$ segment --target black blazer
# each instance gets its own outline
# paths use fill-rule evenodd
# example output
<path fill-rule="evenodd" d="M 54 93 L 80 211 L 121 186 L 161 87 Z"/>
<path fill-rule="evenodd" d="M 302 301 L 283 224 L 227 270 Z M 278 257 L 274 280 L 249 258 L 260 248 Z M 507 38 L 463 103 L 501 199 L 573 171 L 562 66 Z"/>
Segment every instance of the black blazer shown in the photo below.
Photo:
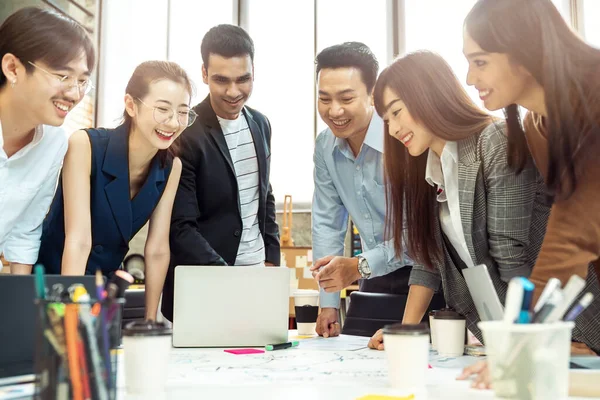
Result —
<path fill-rule="evenodd" d="M 171 260 L 164 286 L 162 308 L 163 315 L 172 321 L 174 272 L 176 265 L 233 265 L 237 255 L 243 226 L 241 217 L 237 182 L 234 168 L 225 138 L 208 96 L 204 101 L 193 108 L 198 115 L 194 124 L 185 130 L 180 138 L 181 152 L 180 156 L 183 166 L 182 173 L 173 208 L 170 235 Z M 258 161 L 260 190 L 259 199 L 258 222 L 265 246 L 266 261 L 279 266 L 280 258 L 279 230 L 276 221 L 274 196 L 269 182 L 270 168 L 270 146 L 271 132 L 269 120 L 258 111 L 246 107 L 242 110 L 246 117 L 254 142 Z"/>

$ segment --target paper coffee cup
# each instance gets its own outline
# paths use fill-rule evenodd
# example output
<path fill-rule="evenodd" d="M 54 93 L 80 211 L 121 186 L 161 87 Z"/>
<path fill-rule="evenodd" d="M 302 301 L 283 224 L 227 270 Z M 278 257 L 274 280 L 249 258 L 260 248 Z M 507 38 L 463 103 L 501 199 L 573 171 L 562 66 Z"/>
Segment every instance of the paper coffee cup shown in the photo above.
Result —
<path fill-rule="evenodd" d="M 453 310 L 449 309 L 445 309 L 436 312 L 434 319 L 436 346 L 437 351 L 440 356 L 449 357 L 457 357 L 462 356 L 464 352 L 466 328 L 466 322 L 465 317 Z"/>
<path fill-rule="evenodd" d="M 316 321 L 317 321 L 319 306 L 318 308 L 319 292 L 316 290 L 298 290 L 293 293 L 295 308 L 297 328 L 299 335 L 316 335 Z"/>
<path fill-rule="evenodd" d="M 125 363 L 125 382 L 127 393 L 132 394 L 152 394 L 153 398 L 164 398 L 168 362 L 172 339 L 172 331 L 162 323 L 157 323 L 153 321 L 134 321 L 126 325 L 123 331 L 123 343 Z"/>
<path fill-rule="evenodd" d="M 388 325 L 383 328 L 385 351 L 387 357 L 389 370 L 388 373 L 391 386 L 398 389 L 407 390 L 418 392 L 425 389 L 426 379 L 426 372 L 428 368 L 429 344 L 429 330 L 425 323 L 413 325 L 405 324 L 400 324 Z"/>

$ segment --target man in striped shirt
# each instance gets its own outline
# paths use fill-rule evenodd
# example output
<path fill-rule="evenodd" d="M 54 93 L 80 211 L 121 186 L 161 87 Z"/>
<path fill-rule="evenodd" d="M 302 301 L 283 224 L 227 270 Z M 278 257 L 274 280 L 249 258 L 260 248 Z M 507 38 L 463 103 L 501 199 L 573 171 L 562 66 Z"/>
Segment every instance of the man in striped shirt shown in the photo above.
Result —
<path fill-rule="evenodd" d="M 194 108 L 199 118 L 181 136 L 183 170 L 173 210 L 170 239 L 172 257 L 164 288 L 162 312 L 165 317 L 172 320 L 174 270 L 177 265 L 225 265 L 248 266 L 280 265 L 279 233 L 275 218 L 275 204 L 269 180 L 271 127 L 267 118 L 261 113 L 244 105 L 252 93 L 254 45 L 251 38 L 242 28 L 231 25 L 220 25 L 210 29 L 201 44 L 203 81 L 209 87 L 209 96 Z"/>

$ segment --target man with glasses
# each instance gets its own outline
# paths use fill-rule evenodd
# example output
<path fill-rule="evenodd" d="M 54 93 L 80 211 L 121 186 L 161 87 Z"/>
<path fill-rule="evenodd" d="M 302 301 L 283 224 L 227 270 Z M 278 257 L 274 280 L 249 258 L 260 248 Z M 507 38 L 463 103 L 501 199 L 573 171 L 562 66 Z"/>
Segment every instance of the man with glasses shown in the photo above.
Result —
<path fill-rule="evenodd" d="M 254 48 L 252 40 L 243 29 L 232 25 L 220 25 L 210 29 L 201 44 L 203 81 L 209 87 L 209 96 L 193 109 L 199 114 L 196 122 L 182 135 L 182 153 L 183 171 L 173 210 L 171 229 L 171 262 L 163 293 L 162 313 L 167 318 L 173 321 L 174 268 L 179 265 L 229 265 L 246 266 L 279 265 L 280 259 L 279 233 L 275 218 L 275 204 L 269 181 L 271 128 L 268 120 L 262 113 L 245 106 L 253 88 Z"/>
<path fill-rule="evenodd" d="M 92 40 L 82 26 L 70 19 L 54 12 L 35 8 L 23 8 L 8 17 L 0 27 L 0 252 L 9 263 L 11 272 L 19 274 L 29 274 L 33 263 L 37 260 L 40 243 L 41 226 L 55 191 L 58 176 L 67 147 L 67 134 L 60 128 L 68 114 L 92 88 L 90 77 L 95 64 L 95 53 Z"/>

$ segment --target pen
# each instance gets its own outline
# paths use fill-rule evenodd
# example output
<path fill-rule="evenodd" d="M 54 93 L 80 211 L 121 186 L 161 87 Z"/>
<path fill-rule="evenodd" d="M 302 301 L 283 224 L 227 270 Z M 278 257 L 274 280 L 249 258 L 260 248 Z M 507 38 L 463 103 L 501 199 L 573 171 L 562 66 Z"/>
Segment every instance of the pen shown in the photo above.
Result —
<path fill-rule="evenodd" d="M 100 329 L 99 333 L 102 337 L 102 342 L 104 357 L 105 366 L 107 373 L 107 381 L 109 384 L 109 390 L 111 389 L 112 381 L 111 361 L 110 356 L 109 341 L 107 325 L 107 312 L 106 307 L 101 304 L 104 299 L 104 291 L 103 278 L 101 270 L 97 268 L 95 278 L 96 287 L 98 302 L 100 305 Z"/>
<path fill-rule="evenodd" d="M 520 281 L 523 288 L 523 299 L 521 307 L 521 311 L 529 312 L 533 296 L 533 292 L 536 286 L 530 281 L 526 278 L 522 277 L 521 276 Z"/>
<path fill-rule="evenodd" d="M 571 311 L 567 313 L 563 320 L 566 321 L 573 321 L 590 305 L 594 298 L 594 296 L 592 293 L 588 292 L 581 298 L 579 302 L 575 305 Z"/>
<path fill-rule="evenodd" d="M 299 341 L 292 341 L 290 342 L 283 343 L 277 344 L 273 344 L 265 346 L 265 350 L 270 351 L 285 349 L 298 346 L 299 345 Z"/>

